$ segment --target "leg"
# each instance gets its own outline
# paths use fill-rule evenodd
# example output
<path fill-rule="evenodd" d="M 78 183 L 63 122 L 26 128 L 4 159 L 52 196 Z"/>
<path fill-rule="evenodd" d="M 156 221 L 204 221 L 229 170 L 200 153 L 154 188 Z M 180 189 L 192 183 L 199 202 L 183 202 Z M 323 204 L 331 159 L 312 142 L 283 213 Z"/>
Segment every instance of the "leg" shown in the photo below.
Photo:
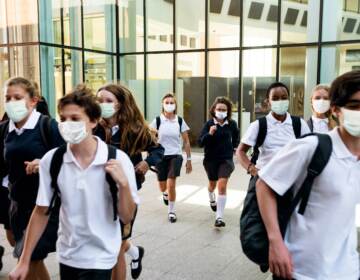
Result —
<path fill-rule="evenodd" d="M 128 245 L 126 241 L 127 240 L 123 240 L 121 244 L 121 246 L 119 254 L 117 263 L 113 269 L 112 272 L 112 279 L 115 280 L 125 280 L 126 278 L 126 264 L 125 253 L 128 249 Z"/>
<path fill-rule="evenodd" d="M 210 208 L 211 206 L 212 211 L 216 212 L 217 210 L 217 206 L 216 197 L 214 191 L 216 187 L 217 181 L 215 180 L 209 180 L 208 192 L 209 196 Z"/>
<path fill-rule="evenodd" d="M 209 193 L 213 193 L 216 188 L 216 185 L 217 181 L 215 181 L 209 180 L 209 182 L 208 189 Z"/>
<path fill-rule="evenodd" d="M 176 185 L 176 178 L 168 178 L 167 183 L 167 188 L 169 196 L 169 200 L 168 215 L 169 221 L 172 223 L 176 222 L 177 218 L 176 217 L 175 211 L 176 191 L 175 189 Z"/>
<path fill-rule="evenodd" d="M 159 187 L 161 192 L 166 192 L 167 188 L 167 181 L 166 180 L 164 181 L 159 181 Z"/>
<path fill-rule="evenodd" d="M 6 232 L 6 236 L 9 243 L 13 248 L 15 245 L 15 241 L 14 236 L 12 232 L 12 231 L 7 229 Z"/>

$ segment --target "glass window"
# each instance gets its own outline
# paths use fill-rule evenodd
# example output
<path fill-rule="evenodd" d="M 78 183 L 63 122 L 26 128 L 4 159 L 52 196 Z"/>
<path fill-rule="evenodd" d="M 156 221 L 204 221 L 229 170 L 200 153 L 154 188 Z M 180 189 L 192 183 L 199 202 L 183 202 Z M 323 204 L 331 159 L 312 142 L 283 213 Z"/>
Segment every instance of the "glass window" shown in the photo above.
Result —
<path fill-rule="evenodd" d="M 208 28 L 208 44 L 210 48 L 236 47 L 240 46 L 240 0 L 223 1 L 213 0 L 209 2 L 209 19 Z M 230 2 L 229 5 L 224 5 L 228 2 Z"/>
<path fill-rule="evenodd" d="M 6 10 L 6 5 L 5 0 L 0 0 L 0 44 L 6 44 L 7 42 L 7 27 Z"/>
<path fill-rule="evenodd" d="M 144 112 L 145 105 L 144 94 L 144 55 L 128 55 L 121 57 L 120 63 L 121 69 L 120 67 L 121 82 L 130 89 L 134 96 L 137 104 L 140 109 Z"/>
<path fill-rule="evenodd" d="M 277 1 L 260 1 L 243 0 L 243 25 L 243 36 L 244 40 L 243 45 L 246 46 L 258 46 L 273 45 L 277 43 L 277 32 L 278 12 L 278 8 Z"/>
<path fill-rule="evenodd" d="M 84 40 L 85 48 L 97 50 L 105 50 L 111 52 L 115 52 L 115 36 L 116 32 L 115 23 L 115 1 L 111 0 L 103 1 L 89 0 L 84 2 L 84 8 L 83 6 L 84 16 Z"/>
<path fill-rule="evenodd" d="M 120 42 L 120 53 L 135 52 L 142 52 L 144 49 L 144 42 L 143 23 L 144 25 L 143 16 L 143 0 L 119 0 L 119 20 Z"/>
<path fill-rule="evenodd" d="M 39 0 L 39 13 L 40 21 L 39 19 L 40 36 L 40 40 L 43 42 L 59 44 L 62 44 L 61 31 L 61 5 L 60 1 L 52 0 L 51 1 L 45 0 Z"/>
<path fill-rule="evenodd" d="M 7 19 L 9 34 L 9 42 L 11 43 L 38 42 L 38 19 L 37 0 L 13 0 L 11 1 L 6 1 L 7 5 Z"/>
<path fill-rule="evenodd" d="M 176 11 L 177 31 L 176 29 L 177 37 L 177 49 L 184 49 L 205 48 L 205 0 L 192 1 L 194 2 L 186 1 L 176 1 Z"/>
<path fill-rule="evenodd" d="M 147 78 L 146 87 L 147 91 L 146 102 L 147 119 L 151 121 L 160 114 L 161 110 L 161 99 L 166 93 L 173 92 L 173 54 L 148 54 L 147 57 Z"/>
<path fill-rule="evenodd" d="M 31 46 L 22 46 L 10 47 L 10 76 L 21 76 L 39 83 L 40 81 L 39 53 L 39 48 L 36 44 Z"/>
<path fill-rule="evenodd" d="M 311 109 L 310 106 L 311 89 L 316 85 L 317 69 L 317 48 L 295 47 L 290 48 L 282 48 L 280 54 L 280 81 L 288 86 L 290 93 L 290 101 L 289 112 L 294 115 L 309 117 Z"/>
<path fill-rule="evenodd" d="M 173 38 L 172 40 L 173 32 L 173 2 L 169 1 L 159 0 L 145 0 L 147 12 L 146 16 L 147 38 L 147 51 L 172 50 L 173 48 Z"/>
<path fill-rule="evenodd" d="M 63 8 L 64 18 L 64 45 L 79 47 L 83 46 L 82 45 L 81 30 L 81 10 L 80 8 L 81 4 L 80 0 L 68 0 L 64 2 Z"/>
<path fill-rule="evenodd" d="M 112 82 L 116 79 L 115 60 L 115 56 L 96 53 L 90 52 L 85 52 L 85 69 L 84 67 L 85 75 L 85 81 L 92 89 L 96 90 L 103 85 L 107 83 Z"/>
<path fill-rule="evenodd" d="M 347 11 L 354 12 L 358 13 L 359 11 L 359 1 L 357 0 L 345 0 L 344 3 L 344 10 Z"/>
<path fill-rule="evenodd" d="M 80 51 L 68 49 L 64 49 L 65 72 L 65 93 L 70 91 L 73 87 L 82 82 L 83 75 L 82 62 L 82 52 Z M 112 63 L 112 61 L 109 62 Z"/>
<path fill-rule="evenodd" d="M 9 77 L 9 74 L 8 70 L 9 70 L 8 66 L 9 60 L 8 55 L 7 48 L 3 47 L 5 48 L 0 48 L 0 87 L 2 90 L 6 81 Z M 1 89 L 0 96 L 0 119 L 1 119 L 4 113 L 4 107 L 3 109 L 4 99 L 4 95 Z"/>
<path fill-rule="evenodd" d="M 233 113 L 232 117 L 237 123 L 238 119 L 238 111 L 239 81 L 239 51 L 215 51 L 208 53 L 209 72 L 208 83 L 208 102 L 207 106 L 208 110 L 218 96 L 225 96 L 229 98 L 233 103 Z"/>
<path fill-rule="evenodd" d="M 204 117 L 206 114 L 204 106 L 205 102 L 205 55 L 202 51 L 201 53 L 177 53 L 176 74 L 176 95 L 178 103 L 178 115 L 183 116 L 190 128 L 189 136 L 191 144 L 196 146 L 198 136 L 200 133 L 204 123 Z"/>
<path fill-rule="evenodd" d="M 283 19 L 281 23 L 281 43 L 295 43 L 316 42 L 318 39 L 319 27 L 320 1 L 311 1 L 308 3 L 301 2 L 299 1 L 287 0 L 282 2 L 281 6 L 282 10 L 281 14 Z"/>

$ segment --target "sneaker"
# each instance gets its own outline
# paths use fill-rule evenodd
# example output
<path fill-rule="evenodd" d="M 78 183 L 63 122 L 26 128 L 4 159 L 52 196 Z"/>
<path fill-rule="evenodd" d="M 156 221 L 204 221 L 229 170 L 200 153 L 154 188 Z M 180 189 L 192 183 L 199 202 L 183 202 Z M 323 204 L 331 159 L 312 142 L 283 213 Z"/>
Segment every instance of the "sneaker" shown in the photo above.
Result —
<path fill-rule="evenodd" d="M 163 201 L 166 206 L 168 206 L 168 193 L 164 192 L 163 193 Z"/>
<path fill-rule="evenodd" d="M 210 201 L 210 206 L 213 212 L 216 212 L 217 210 L 217 202 L 215 201 Z"/>
<path fill-rule="evenodd" d="M 137 279 L 140 275 L 142 270 L 142 259 L 144 255 L 144 248 L 140 246 L 137 246 L 137 247 L 139 251 L 139 256 L 137 260 L 132 260 L 130 265 L 131 267 L 131 275 L 133 279 Z"/>
<path fill-rule="evenodd" d="M 216 227 L 225 227 L 226 224 L 225 223 L 222 219 L 223 218 L 217 218 L 214 225 Z"/>
<path fill-rule="evenodd" d="M 0 246 L 0 271 L 1 271 L 3 267 L 2 258 L 4 254 L 5 249 L 3 248 L 5 247 Z"/>
<path fill-rule="evenodd" d="M 168 219 L 170 223 L 175 223 L 177 220 L 176 214 L 171 212 L 169 213 L 168 214 Z"/>

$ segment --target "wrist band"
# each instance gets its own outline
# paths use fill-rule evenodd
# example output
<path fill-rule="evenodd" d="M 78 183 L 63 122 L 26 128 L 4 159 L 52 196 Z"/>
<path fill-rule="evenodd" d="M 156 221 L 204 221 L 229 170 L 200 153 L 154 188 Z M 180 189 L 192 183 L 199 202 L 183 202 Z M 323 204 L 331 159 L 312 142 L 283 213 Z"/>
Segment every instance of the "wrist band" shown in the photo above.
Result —
<path fill-rule="evenodd" d="M 189 157 L 187 157 L 187 161 L 191 161 L 191 156 Z"/>

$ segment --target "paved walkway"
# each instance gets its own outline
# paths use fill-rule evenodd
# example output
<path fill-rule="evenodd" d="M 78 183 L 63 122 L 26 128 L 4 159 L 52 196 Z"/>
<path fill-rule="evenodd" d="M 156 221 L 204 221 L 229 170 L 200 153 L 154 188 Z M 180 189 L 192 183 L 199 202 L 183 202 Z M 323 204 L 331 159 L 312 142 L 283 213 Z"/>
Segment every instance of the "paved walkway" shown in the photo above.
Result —
<path fill-rule="evenodd" d="M 248 181 L 248 177 L 238 164 L 229 183 L 227 208 L 225 214 L 226 227 L 220 230 L 213 228 L 215 217 L 208 204 L 207 185 L 207 178 L 202 166 L 202 159 L 201 154 L 193 155 L 193 173 L 186 176 L 184 171 L 177 185 L 177 210 L 178 222 L 170 225 L 167 219 L 167 209 L 162 202 L 160 193 L 157 186 L 155 174 L 151 173 L 147 176 L 145 184 L 140 192 L 141 202 L 133 234 L 133 243 L 145 246 L 145 256 L 143 262 L 143 272 L 139 279 L 154 280 L 160 279 L 165 280 L 229 279 L 254 280 L 265 280 L 269 275 L 261 273 L 257 267 L 248 261 L 241 251 L 239 239 L 239 217 Z M 0 280 L 7 279 L 6 275 L 17 262 L 12 257 L 8 246 L 4 262 L 4 269 L 0 273 Z M 59 279 L 56 258 L 53 253 L 47 260 L 47 264 L 53 279 Z M 6 244 L 4 234 L 1 229 L 0 234 L 1 244 Z"/>

